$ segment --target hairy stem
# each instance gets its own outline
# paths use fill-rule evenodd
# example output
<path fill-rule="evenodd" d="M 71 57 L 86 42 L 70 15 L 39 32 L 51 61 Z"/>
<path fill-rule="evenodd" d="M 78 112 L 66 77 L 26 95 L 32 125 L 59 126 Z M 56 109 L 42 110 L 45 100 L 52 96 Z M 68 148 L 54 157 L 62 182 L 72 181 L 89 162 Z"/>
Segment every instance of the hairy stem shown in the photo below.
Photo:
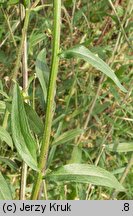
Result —
<path fill-rule="evenodd" d="M 48 153 L 49 149 L 51 129 L 52 125 L 52 121 L 54 112 L 54 99 L 56 88 L 56 80 L 58 71 L 59 59 L 58 55 L 59 53 L 60 43 L 60 39 L 61 11 L 61 0 L 55 0 L 53 1 L 54 13 L 54 20 L 53 39 L 53 44 L 52 57 L 52 61 L 50 77 L 48 90 L 47 103 L 46 114 L 45 125 L 42 143 L 39 159 L 39 165 L 40 172 L 38 173 L 37 174 L 33 188 L 31 199 L 34 200 L 36 200 L 37 199 L 41 184 L 42 180 L 42 175 L 45 175 L 46 166 Z"/>

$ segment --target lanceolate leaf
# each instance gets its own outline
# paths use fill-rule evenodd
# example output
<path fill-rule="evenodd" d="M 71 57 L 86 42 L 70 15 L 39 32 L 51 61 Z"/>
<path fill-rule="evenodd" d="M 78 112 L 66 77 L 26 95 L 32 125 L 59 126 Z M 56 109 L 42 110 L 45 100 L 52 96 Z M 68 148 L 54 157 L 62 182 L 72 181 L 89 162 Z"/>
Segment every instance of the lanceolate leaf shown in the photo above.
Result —
<path fill-rule="evenodd" d="M 4 140 L 13 150 L 13 144 L 12 139 L 10 135 L 4 128 L 0 126 L 0 138 L 3 142 Z"/>
<path fill-rule="evenodd" d="M 96 185 L 106 186 L 109 187 L 114 188 L 120 191 L 124 190 L 123 186 L 120 184 L 113 174 L 99 167 L 93 166 L 95 165 L 79 164 L 68 164 L 57 169 L 57 170 L 50 173 L 46 176 L 46 179 L 53 181 L 65 181 L 81 183 L 90 183 Z"/>
<path fill-rule="evenodd" d="M 124 142 L 126 143 L 112 144 L 106 145 L 106 149 L 113 152 L 129 152 L 133 151 L 133 142 L 128 143 Z"/>
<path fill-rule="evenodd" d="M 41 136 L 43 135 L 44 127 L 43 123 L 41 119 L 36 112 L 31 106 L 26 103 L 24 105 L 25 109 L 28 119 L 29 124 L 32 131 L 36 134 Z"/>
<path fill-rule="evenodd" d="M 0 155 L 0 161 L 4 163 L 10 167 L 12 169 L 16 171 L 19 169 L 19 168 L 16 163 L 12 160 L 8 158 L 4 157 L 1 157 Z"/>
<path fill-rule="evenodd" d="M 18 152 L 22 158 L 32 169 L 37 170 L 37 165 L 36 148 L 36 144 L 30 131 L 26 114 L 22 97 L 20 92 L 19 87 L 17 84 L 15 84 L 13 94 L 12 110 L 11 115 L 11 122 L 12 134 L 14 142 L 14 143 Z"/>
<path fill-rule="evenodd" d="M 11 191 L 6 181 L 0 171 L 0 200 L 12 200 L 13 199 L 12 196 Z"/>
<path fill-rule="evenodd" d="M 58 137 L 53 141 L 52 145 L 58 145 L 63 144 L 70 141 L 76 137 L 77 136 L 84 132 L 84 130 L 82 129 L 75 129 L 65 132 Z"/>
<path fill-rule="evenodd" d="M 46 101 L 47 95 L 47 88 L 49 77 L 49 71 L 48 67 L 46 63 L 46 49 L 42 49 L 44 50 L 40 50 L 42 51 L 38 54 L 36 62 L 36 73 L 42 88 L 44 96 L 45 101 Z"/>
<path fill-rule="evenodd" d="M 81 45 L 81 46 L 76 47 L 63 52 L 60 56 L 66 58 L 78 57 L 79 58 L 84 60 L 88 62 L 97 69 L 104 73 L 105 74 L 112 79 L 117 86 L 124 92 L 128 92 L 127 91 L 121 84 L 119 80 L 112 69 L 101 59 L 90 51 L 85 47 Z"/>

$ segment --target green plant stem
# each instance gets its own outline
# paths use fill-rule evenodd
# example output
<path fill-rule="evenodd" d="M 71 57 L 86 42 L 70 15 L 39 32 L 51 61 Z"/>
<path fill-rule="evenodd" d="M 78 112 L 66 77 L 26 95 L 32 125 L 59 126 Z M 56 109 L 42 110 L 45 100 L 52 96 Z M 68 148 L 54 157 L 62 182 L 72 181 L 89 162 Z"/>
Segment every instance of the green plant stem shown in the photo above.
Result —
<path fill-rule="evenodd" d="M 54 20 L 53 39 L 53 44 L 52 57 L 52 61 L 50 77 L 48 90 L 47 103 L 46 114 L 45 125 L 42 143 L 40 156 L 39 157 L 39 162 L 38 166 L 40 170 L 39 174 L 38 172 L 33 187 L 33 189 L 31 197 L 32 200 L 36 200 L 37 199 L 41 184 L 42 180 L 42 175 L 45 174 L 47 159 L 49 149 L 51 129 L 52 125 L 52 121 L 54 112 L 53 107 L 54 109 L 54 100 L 56 88 L 56 82 L 58 70 L 59 60 L 59 55 L 58 57 L 60 45 L 60 35 L 61 15 L 61 0 L 55 0 L 53 1 L 54 13 Z"/>
<path fill-rule="evenodd" d="M 75 72 L 73 61 L 73 58 L 71 61 L 71 71 L 72 71 L 74 76 L 74 80 L 69 91 L 69 94 L 66 102 L 66 106 L 64 112 L 65 117 L 67 115 L 70 102 L 73 95 L 73 91 L 74 87 L 76 84 L 77 80 L 78 70 Z M 74 22 L 73 24 L 74 17 L 76 6 L 76 1 L 74 1 L 73 4 L 72 14 L 72 18 L 70 18 L 69 14 L 64 6 L 62 6 L 62 8 L 65 14 L 70 30 L 71 39 L 70 42 L 71 48 L 73 45 L 73 36 Z M 54 136 L 54 140 L 55 139 L 61 134 L 64 121 L 64 119 L 62 119 L 59 123 L 58 127 Z M 48 161 L 48 167 L 50 166 L 56 150 L 56 146 L 52 146 L 49 156 Z"/>

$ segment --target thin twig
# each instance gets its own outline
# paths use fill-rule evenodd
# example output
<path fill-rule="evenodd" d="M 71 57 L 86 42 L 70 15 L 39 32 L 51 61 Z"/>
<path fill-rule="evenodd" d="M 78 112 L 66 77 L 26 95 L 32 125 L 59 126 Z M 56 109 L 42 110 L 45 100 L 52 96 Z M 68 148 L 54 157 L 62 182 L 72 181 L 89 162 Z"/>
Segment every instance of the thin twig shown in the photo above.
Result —
<path fill-rule="evenodd" d="M 3 8 L 1 8 L 1 9 L 3 13 L 8 26 L 11 37 L 13 41 L 13 43 L 16 49 L 17 45 L 13 34 L 12 28 L 10 24 L 9 18 L 6 12 L 6 10 L 5 12 Z"/>
<path fill-rule="evenodd" d="M 14 24 L 12 25 L 14 26 L 10 26 L 12 34 L 13 34 L 19 25 L 20 24 L 20 20 L 18 21 Z M 5 36 L 5 38 L 0 44 L 0 48 L 4 45 L 10 35 L 9 31 Z M 25 17 L 21 18 L 24 19 L 24 18 Z"/>
<path fill-rule="evenodd" d="M 23 49 L 22 54 L 23 52 L 22 59 L 22 67 L 23 83 L 23 90 L 26 95 L 28 95 L 27 89 L 28 87 L 28 64 L 27 60 L 28 62 L 27 51 L 27 32 L 28 28 L 26 28 L 24 34 L 24 38 Z M 20 194 L 20 200 L 25 200 L 26 187 L 27 171 L 27 165 L 23 160 L 22 164 L 21 173 L 21 177 Z M 26 16 L 26 12 L 23 6 L 21 4 L 21 14 L 22 12 L 21 16 L 23 17 L 25 13 L 25 18 Z M 28 102 L 26 99 L 25 102 Z"/>
<path fill-rule="evenodd" d="M 40 0 L 36 0 L 31 7 L 33 9 L 34 8 L 39 4 Z"/>

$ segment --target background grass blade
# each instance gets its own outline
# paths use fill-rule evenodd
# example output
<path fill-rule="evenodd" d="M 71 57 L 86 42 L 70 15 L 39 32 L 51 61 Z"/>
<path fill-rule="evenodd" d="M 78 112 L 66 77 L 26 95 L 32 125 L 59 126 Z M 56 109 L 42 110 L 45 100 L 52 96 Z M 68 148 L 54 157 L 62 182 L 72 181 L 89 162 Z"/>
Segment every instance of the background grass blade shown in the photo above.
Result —
<path fill-rule="evenodd" d="M 124 143 L 112 144 L 106 145 L 106 149 L 113 152 L 129 152 L 133 151 L 133 142 L 127 143 L 129 142 L 126 143 L 125 141 Z"/>
<path fill-rule="evenodd" d="M 104 73 L 105 74 L 112 79 L 117 86 L 124 92 L 128 92 L 127 91 L 121 84 L 119 80 L 112 69 L 101 59 L 86 48 L 87 47 L 81 46 L 77 46 L 77 47 L 67 50 L 60 54 L 62 55 L 59 56 L 66 58 L 78 57 L 79 58 L 84 60 L 88 62 L 97 69 Z"/>
<path fill-rule="evenodd" d="M 93 166 L 95 165 L 79 164 L 68 164 L 70 165 L 66 165 L 59 168 L 55 171 L 54 171 L 50 174 L 46 176 L 46 179 L 53 181 L 65 181 L 83 183 L 90 183 L 96 185 L 106 186 L 109 187 L 114 188 L 121 191 L 124 190 L 123 186 L 120 184 L 114 176 L 114 175 L 107 171 L 99 167 Z"/>
<path fill-rule="evenodd" d="M 46 101 L 47 95 L 47 89 L 49 77 L 49 71 L 48 67 L 46 63 L 46 49 L 42 49 L 44 50 L 41 50 L 37 57 L 36 64 L 36 74 L 38 78 L 42 88 L 44 96 L 45 101 Z"/>
<path fill-rule="evenodd" d="M 85 131 L 82 129 L 74 129 L 66 132 L 65 132 L 59 136 L 53 141 L 52 145 L 58 145 L 63 144 L 70 141 Z"/>
<path fill-rule="evenodd" d="M 5 157 L 1 157 L 0 155 L 0 161 L 7 165 L 12 169 L 16 171 L 20 168 L 19 167 L 18 168 L 17 163 L 10 159 Z"/>
<path fill-rule="evenodd" d="M 0 171 L 0 200 L 12 200 L 13 199 L 10 188 L 9 187 L 5 179 L 1 173 Z"/>
<path fill-rule="evenodd" d="M 32 169 L 37 170 L 37 166 L 36 149 L 36 144 L 30 131 L 27 118 L 25 111 L 23 102 L 22 97 L 19 88 L 20 87 L 16 84 L 15 83 L 13 94 L 12 110 L 11 115 L 12 134 L 14 142 L 15 145 L 18 152 L 22 158 Z"/>

